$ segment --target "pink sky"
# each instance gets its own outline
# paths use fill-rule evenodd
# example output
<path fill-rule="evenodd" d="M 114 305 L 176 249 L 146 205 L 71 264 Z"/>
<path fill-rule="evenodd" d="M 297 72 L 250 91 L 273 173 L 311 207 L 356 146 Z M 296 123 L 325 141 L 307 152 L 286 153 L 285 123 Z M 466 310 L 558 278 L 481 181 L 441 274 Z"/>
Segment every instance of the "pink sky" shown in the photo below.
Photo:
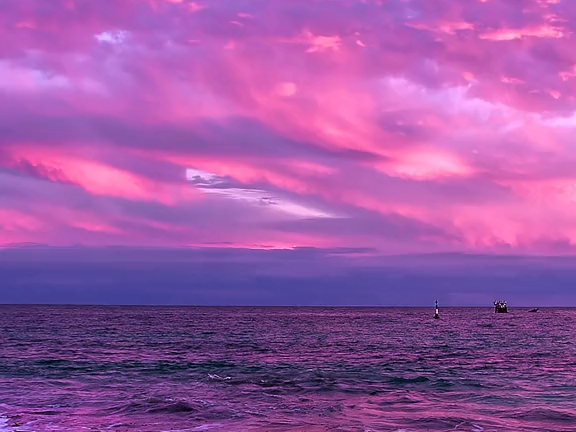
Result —
<path fill-rule="evenodd" d="M 461 251 L 484 253 L 556 254 L 573 253 L 576 242 L 576 44 L 576 2 L 565 0 L 408 0 L 372 1 L 226 0 L 199 2 L 183 0 L 2 0 L 0 10 L 0 245 L 19 243 L 276 248 L 301 246 L 367 248 L 382 253 Z"/>

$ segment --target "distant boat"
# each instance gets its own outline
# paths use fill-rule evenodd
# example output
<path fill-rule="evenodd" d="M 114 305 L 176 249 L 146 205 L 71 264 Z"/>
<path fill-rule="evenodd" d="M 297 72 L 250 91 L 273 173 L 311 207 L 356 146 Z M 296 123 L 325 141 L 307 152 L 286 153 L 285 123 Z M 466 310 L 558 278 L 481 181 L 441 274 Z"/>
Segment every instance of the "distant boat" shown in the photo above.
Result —
<path fill-rule="evenodd" d="M 506 301 L 495 301 L 494 303 L 495 309 L 495 313 L 507 313 L 508 311 L 507 305 Z"/>
<path fill-rule="evenodd" d="M 435 312 L 434 319 L 439 319 L 439 311 L 438 306 L 438 302 L 436 299 L 435 306 Z"/>
<path fill-rule="evenodd" d="M 528 311 L 531 312 L 533 313 L 538 311 L 539 309 L 540 308 L 535 308 Z"/>

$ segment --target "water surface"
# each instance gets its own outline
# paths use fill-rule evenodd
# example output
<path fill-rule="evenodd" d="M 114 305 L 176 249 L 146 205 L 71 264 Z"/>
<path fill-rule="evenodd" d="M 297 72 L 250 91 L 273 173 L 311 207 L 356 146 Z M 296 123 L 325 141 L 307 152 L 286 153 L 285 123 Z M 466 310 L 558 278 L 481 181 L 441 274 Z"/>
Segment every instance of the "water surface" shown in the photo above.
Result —
<path fill-rule="evenodd" d="M 137 431 L 141 432 L 178 431 L 425 431 L 576 431 L 576 309 L 542 309 L 537 313 L 527 313 L 527 309 L 514 309 L 508 314 L 494 314 L 491 308 L 441 308 L 441 320 L 432 320 L 433 308 L 236 308 L 33 306 L 0 306 L 0 431 Z"/>

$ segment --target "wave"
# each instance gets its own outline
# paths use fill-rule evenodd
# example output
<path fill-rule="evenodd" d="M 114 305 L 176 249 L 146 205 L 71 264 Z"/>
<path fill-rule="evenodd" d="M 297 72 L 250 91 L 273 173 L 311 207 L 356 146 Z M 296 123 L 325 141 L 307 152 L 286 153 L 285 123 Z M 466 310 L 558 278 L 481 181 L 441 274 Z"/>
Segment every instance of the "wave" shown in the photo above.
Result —
<path fill-rule="evenodd" d="M 208 377 L 213 380 L 231 380 L 232 378 L 228 376 L 224 377 L 222 377 L 216 374 L 208 374 Z"/>
<path fill-rule="evenodd" d="M 3 417 L 0 416 L 0 432 L 10 432 L 14 430 L 13 428 L 9 426 L 7 418 Z"/>
<path fill-rule="evenodd" d="M 145 415 L 166 416 L 172 415 L 185 417 L 201 421 L 215 421 L 228 420 L 236 416 L 236 412 L 213 402 L 207 402 L 203 400 L 191 400 L 171 398 L 153 397 L 145 399 L 130 402 L 105 409 L 104 413 L 108 415 L 135 416 Z"/>
<path fill-rule="evenodd" d="M 427 377 L 423 376 L 419 376 L 415 377 L 408 378 L 402 377 L 394 377 L 390 378 L 389 382 L 392 384 L 397 384 L 401 385 L 403 384 L 424 383 L 429 381 L 431 380 Z"/>
<path fill-rule="evenodd" d="M 570 422 L 576 424 L 576 413 L 552 409 L 546 408 L 536 408 L 520 413 L 514 415 L 513 417 L 517 419 L 521 419 L 527 421 L 539 421 L 543 422 L 547 421 L 560 422 Z"/>
<path fill-rule="evenodd" d="M 0 432 L 32 432 L 31 430 L 22 428 L 22 426 L 20 425 L 16 425 L 12 424 L 11 420 L 7 417 L 0 415 Z"/>
<path fill-rule="evenodd" d="M 466 418 L 456 417 L 448 417 L 450 416 L 443 417 L 431 416 L 429 417 L 424 417 L 413 420 L 411 426 L 417 430 L 452 430 L 466 432 L 482 432 L 486 429 L 475 420 L 470 420 Z"/>
<path fill-rule="evenodd" d="M 139 413 L 156 414 L 164 413 L 169 414 L 188 413 L 199 412 L 203 410 L 204 404 L 197 402 L 193 402 L 184 400 L 157 398 L 149 398 L 144 400 L 131 402 L 110 408 L 106 410 L 114 414 L 135 414 Z"/>

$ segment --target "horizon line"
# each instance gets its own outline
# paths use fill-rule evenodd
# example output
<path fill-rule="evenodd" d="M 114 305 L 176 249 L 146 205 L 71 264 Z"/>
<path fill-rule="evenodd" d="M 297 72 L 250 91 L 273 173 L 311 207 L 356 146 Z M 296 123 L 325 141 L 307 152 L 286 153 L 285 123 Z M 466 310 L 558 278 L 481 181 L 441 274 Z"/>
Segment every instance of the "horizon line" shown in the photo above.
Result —
<path fill-rule="evenodd" d="M 66 307 L 75 306 L 98 307 L 179 307 L 202 308 L 433 308 L 435 304 L 429 305 L 297 305 L 293 304 L 263 305 L 221 305 L 215 304 L 211 305 L 203 304 L 167 304 L 125 303 L 127 304 L 119 303 L 0 303 L 0 307 L 11 306 L 55 306 Z M 572 306 L 549 305 L 547 306 L 514 306 L 509 308 L 510 310 L 535 308 L 542 309 L 576 309 L 576 305 Z M 471 308 L 487 308 L 491 309 L 495 306 L 461 305 L 451 305 L 443 306 L 439 304 L 442 309 Z"/>

